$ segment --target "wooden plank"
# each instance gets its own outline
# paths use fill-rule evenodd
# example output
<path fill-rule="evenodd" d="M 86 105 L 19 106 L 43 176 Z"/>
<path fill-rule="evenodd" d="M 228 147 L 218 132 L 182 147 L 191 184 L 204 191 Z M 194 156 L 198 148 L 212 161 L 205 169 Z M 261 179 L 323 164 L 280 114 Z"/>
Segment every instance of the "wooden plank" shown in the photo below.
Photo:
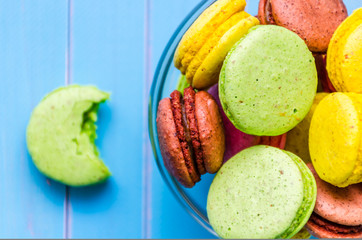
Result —
<path fill-rule="evenodd" d="M 151 177 L 152 185 L 152 193 L 150 197 L 149 206 L 151 210 L 147 230 L 147 237 L 156 238 L 216 238 L 208 232 L 187 213 L 176 200 L 162 179 L 152 156 L 150 156 L 151 163 L 148 172 L 152 173 Z M 148 58 L 152 60 L 151 71 L 147 77 L 149 82 L 152 79 L 156 66 L 164 48 L 171 37 L 173 33 L 181 22 L 186 16 L 200 1 L 190 0 L 179 1 L 157 0 L 150 0 L 150 29 L 149 44 L 150 49 Z"/>
<path fill-rule="evenodd" d="M 81 84 L 92 84 L 112 93 L 110 101 L 100 107 L 99 115 L 97 144 L 101 155 L 113 175 L 105 184 L 92 187 L 70 189 L 69 230 L 69 237 L 78 238 L 140 238 L 142 231 L 142 193 L 143 117 L 144 71 L 143 57 L 144 49 L 144 5 L 143 1 L 128 1 L 110 0 L 105 1 L 91 0 L 72 0 L 71 37 L 72 60 L 71 65 L 71 82 Z"/>
<path fill-rule="evenodd" d="M 38 0 L 10 1 L 0 0 L 0 94 L 1 98 L 0 105 L 0 197 L 0 238 L 62 238 L 64 225 L 63 213 L 64 195 L 64 186 L 47 179 L 35 168 L 26 149 L 25 132 L 31 111 L 46 93 L 64 84 L 66 41 L 66 26 L 67 12 L 66 1 L 46 1 Z"/>

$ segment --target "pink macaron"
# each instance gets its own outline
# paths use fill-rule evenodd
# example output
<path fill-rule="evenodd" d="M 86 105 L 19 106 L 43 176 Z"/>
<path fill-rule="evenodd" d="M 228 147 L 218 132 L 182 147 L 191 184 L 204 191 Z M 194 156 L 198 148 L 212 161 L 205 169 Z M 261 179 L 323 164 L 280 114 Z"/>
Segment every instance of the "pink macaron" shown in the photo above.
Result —
<path fill-rule="evenodd" d="M 307 163 L 308 166 L 312 172 L 316 180 L 317 188 L 317 197 L 314 211 L 306 226 L 311 233 L 313 235 L 320 238 L 362 238 L 362 183 L 351 185 L 345 188 L 338 188 L 320 179 L 313 167 L 312 163 Z"/>

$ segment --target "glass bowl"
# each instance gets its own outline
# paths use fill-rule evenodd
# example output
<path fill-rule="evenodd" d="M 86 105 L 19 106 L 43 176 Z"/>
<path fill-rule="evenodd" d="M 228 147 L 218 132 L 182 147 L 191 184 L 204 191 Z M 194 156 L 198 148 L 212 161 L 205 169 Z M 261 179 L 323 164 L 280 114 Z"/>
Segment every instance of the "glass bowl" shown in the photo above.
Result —
<path fill-rule="evenodd" d="M 202 180 L 191 189 L 185 188 L 175 180 L 175 178 L 169 174 L 163 163 L 159 145 L 156 124 L 157 107 L 160 100 L 169 96 L 172 91 L 176 89 L 177 82 L 180 76 L 180 71 L 173 66 L 173 58 L 175 50 L 184 33 L 196 19 L 208 6 L 212 4 L 215 0 L 205 0 L 197 4 L 193 10 L 184 19 L 171 37 L 162 54 L 157 67 L 155 73 L 150 92 L 148 118 L 148 123 L 150 139 L 156 163 L 163 179 L 177 200 L 192 217 L 208 231 L 217 237 L 217 235 L 209 224 L 207 216 L 206 207 L 207 196 L 209 188 L 215 174 L 208 174 L 202 175 Z M 250 14 L 256 16 L 257 12 L 259 0 L 247 0 L 246 11 Z M 361 0 L 349 0 L 345 2 L 349 14 L 361 4 L 356 3 Z"/>

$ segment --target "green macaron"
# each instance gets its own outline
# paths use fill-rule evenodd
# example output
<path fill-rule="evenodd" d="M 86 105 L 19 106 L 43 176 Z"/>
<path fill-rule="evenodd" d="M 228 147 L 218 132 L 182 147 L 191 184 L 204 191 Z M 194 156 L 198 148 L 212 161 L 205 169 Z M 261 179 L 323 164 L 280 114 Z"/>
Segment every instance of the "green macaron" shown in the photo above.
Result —
<path fill-rule="evenodd" d="M 244 150 L 240 152 L 225 163 L 215 177 L 209 190 L 207 202 L 207 212 L 210 224 L 218 235 L 223 238 L 257 238 L 261 239 L 274 238 L 290 238 L 300 231 L 308 220 L 313 211 L 316 198 L 316 184 L 313 175 L 303 161 L 292 153 L 268 146 L 258 145 Z"/>
<path fill-rule="evenodd" d="M 99 157 L 97 149 L 94 143 L 96 137 L 96 125 L 98 105 L 108 99 L 109 94 L 91 86 L 83 86 L 73 85 L 55 90 L 46 96 L 37 106 L 32 113 L 27 129 L 27 144 L 29 152 L 36 167 L 45 175 L 55 180 L 71 186 L 83 186 L 97 183 L 105 180 L 110 174 L 108 169 Z"/>
<path fill-rule="evenodd" d="M 248 134 L 257 135 L 275 136 L 287 132 L 299 123 L 307 114 L 312 104 L 317 88 L 317 73 L 314 59 L 305 42 L 296 34 L 291 31 L 281 27 L 272 25 L 262 25 L 251 28 L 246 36 L 236 43 L 225 59 L 220 75 L 219 89 L 222 106 L 226 114 L 236 128 Z"/>

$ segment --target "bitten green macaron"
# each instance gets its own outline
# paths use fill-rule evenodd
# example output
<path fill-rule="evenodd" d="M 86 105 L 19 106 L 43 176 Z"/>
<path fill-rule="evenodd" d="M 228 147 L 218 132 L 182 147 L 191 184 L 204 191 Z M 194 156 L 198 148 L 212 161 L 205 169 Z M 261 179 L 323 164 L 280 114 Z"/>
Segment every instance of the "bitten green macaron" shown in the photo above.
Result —
<path fill-rule="evenodd" d="M 261 239 L 272 238 L 289 238 L 295 235 L 305 224 L 313 211 L 316 199 L 316 184 L 313 175 L 303 161 L 292 153 L 268 146 L 258 145 L 241 151 L 224 164 L 218 172 L 212 183 L 208 194 L 207 205 L 207 212 L 210 224 L 221 238 L 257 238 Z"/>
<path fill-rule="evenodd" d="M 110 172 L 100 158 L 94 142 L 96 138 L 96 125 L 98 105 L 109 98 L 109 94 L 91 86 L 85 86 L 71 85 L 73 86 L 64 87 L 57 89 L 50 93 L 37 105 L 32 114 L 27 129 L 27 144 L 29 152 L 36 167 L 45 175 L 55 180 L 71 186 L 83 186 L 97 183 L 103 181 L 110 176 Z"/>
<path fill-rule="evenodd" d="M 226 114 L 236 128 L 248 134 L 257 135 L 275 136 L 287 132 L 304 119 L 312 104 L 317 88 L 317 72 L 313 57 L 307 46 L 301 38 L 291 31 L 278 26 L 268 25 L 251 27 L 248 34 L 235 45 L 229 53 L 224 62 L 220 75 L 219 90 L 221 103 Z"/>

